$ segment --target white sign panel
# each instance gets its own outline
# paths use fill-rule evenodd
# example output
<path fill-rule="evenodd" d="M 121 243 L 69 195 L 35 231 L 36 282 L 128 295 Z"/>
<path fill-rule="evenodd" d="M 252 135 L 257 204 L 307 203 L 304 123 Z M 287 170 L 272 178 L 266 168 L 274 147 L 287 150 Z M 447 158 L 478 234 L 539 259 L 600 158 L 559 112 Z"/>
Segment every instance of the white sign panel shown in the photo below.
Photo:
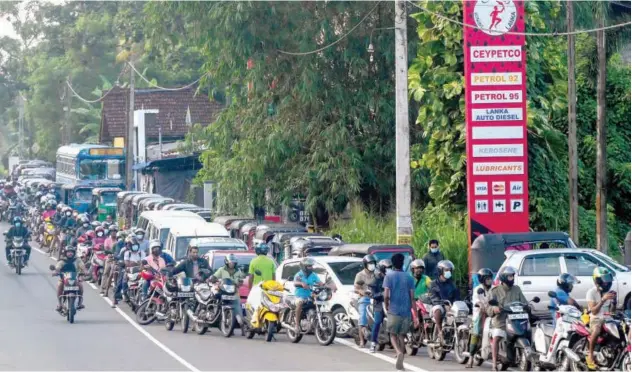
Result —
<path fill-rule="evenodd" d="M 504 73 L 471 73 L 471 86 L 483 86 L 490 85 L 494 86 L 505 85 L 522 85 L 522 74 L 519 72 L 508 72 Z"/>
<path fill-rule="evenodd" d="M 475 187 L 474 194 L 477 195 L 488 195 L 488 183 L 486 182 L 475 182 Z"/>
<path fill-rule="evenodd" d="M 476 126 L 472 128 L 472 139 L 522 139 L 524 134 L 524 127 L 520 126 Z"/>
<path fill-rule="evenodd" d="M 523 152 L 524 144 L 515 144 L 497 145 L 472 145 L 472 151 L 473 157 L 518 157 L 523 156 L 524 150 Z"/>
<path fill-rule="evenodd" d="M 475 203 L 475 212 L 478 213 L 488 213 L 489 211 L 489 207 L 488 200 L 476 200 Z"/>
<path fill-rule="evenodd" d="M 510 184 L 510 194 L 515 195 L 522 195 L 523 193 L 523 181 L 511 181 Z"/>
<path fill-rule="evenodd" d="M 497 213 L 501 213 L 506 212 L 506 200 L 502 199 L 494 199 L 493 202 L 493 212 Z"/>
<path fill-rule="evenodd" d="M 476 161 L 473 165 L 473 175 L 520 175 L 524 174 L 524 162 L 486 162 L 476 163 Z"/>
<path fill-rule="evenodd" d="M 478 121 L 521 121 L 523 118 L 523 112 L 522 108 L 492 108 L 488 109 L 472 109 L 472 115 L 471 120 L 475 122 Z"/>
<path fill-rule="evenodd" d="M 505 103 L 522 103 L 522 90 L 502 90 L 497 91 L 471 91 L 471 102 L 474 104 L 482 104 Z"/>
<path fill-rule="evenodd" d="M 514 199 L 510 200 L 510 212 L 516 212 L 516 213 L 525 211 L 524 210 L 524 206 L 523 199 Z"/>
<path fill-rule="evenodd" d="M 508 45 L 506 46 L 474 46 L 470 47 L 470 62 L 522 62 L 522 49 L 520 45 Z"/>

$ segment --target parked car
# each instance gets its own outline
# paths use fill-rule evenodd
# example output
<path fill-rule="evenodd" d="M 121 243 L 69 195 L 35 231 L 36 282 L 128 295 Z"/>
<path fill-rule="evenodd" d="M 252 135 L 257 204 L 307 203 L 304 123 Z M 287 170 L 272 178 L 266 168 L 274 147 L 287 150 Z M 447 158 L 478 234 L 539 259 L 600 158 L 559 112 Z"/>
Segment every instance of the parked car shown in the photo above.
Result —
<path fill-rule="evenodd" d="M 354 282 L 356 274 L 363 269 L 362 259 L 355 257 L 321 256 L 310 257 L 317 263 L 314 267 L 314 273 L 318 275 L 321 281 L 325 282 L 327 277 L 331 278 L 336 288 L 330 301 L 330 306 L 335 318 L 337 328 L 336 333 L 338 337 L 344 337 L 348 335 L 350 329 L 356 325 L 359 318 L 359 315 L 356 310 L 351 304 L 352 299 L 357 295 L 354 292 Z M 292 258 L 282 262 L 276 270 L 275 279 L 280 282 L 288 282 L 284 285 L 293 292 L 294 291 L 293 278 L 300 269 L 299 265 L 302 258 Z"/>
<path fill-rule="evenodd" d="M 588 306 L 585 296 L 589 289 L 594 286 L 592 274 L 595 267 L 604 267 L 610 269 L 613 273 L 614 278 L 612 289 L 617 292 L 618 306 L 625 309 L 630 309 L 631 277 L 630 268 L 616 262 L 606 255 L 594 249 L 580 248 L 557 248 L 553 249 L 542 249 L 523 251 L 505 251 L 506 258 L 501 267 L 512 266 L 517 270 L 515 283 L 520 286 L 526 298 L 530 299 L 534 297 L 547 298 L 548 291 L 554 290 L 556 277 L 563 273 L 569 273 L 575 276 L 579 282 L 574 286 L 571 296 L 576 299 L 581 306 Z M 542 301 L 534 306 L 536 311 L 547 312 L 548 301 Z M 494 284 L 499 284 L 497 279 Z"/>

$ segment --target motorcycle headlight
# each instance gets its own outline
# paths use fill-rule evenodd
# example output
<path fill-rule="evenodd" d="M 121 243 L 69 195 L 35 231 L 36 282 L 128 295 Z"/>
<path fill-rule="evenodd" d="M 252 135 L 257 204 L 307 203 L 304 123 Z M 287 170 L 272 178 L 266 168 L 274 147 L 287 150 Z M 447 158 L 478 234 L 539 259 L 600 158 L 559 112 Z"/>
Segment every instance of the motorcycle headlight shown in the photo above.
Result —
<path fill-rule="evenodd" d="M 328 301 L 331 297 L 329 291 L 323 290 L 325 291 L 321 291 L 317 296 L 317 300 L 322 301 Z"/>
<path fill-rule="evenodd" d="M 235 285 L 228 285 L 222 284 L 221 288 L 223 292 L 228 293 L 235 293 Z"/>
<path fill-rule="evenodd" d="M 183 292 L 187 292 L 191 291 L 191 286 L 189 285 L 181 285 L 180 290 Z"/>

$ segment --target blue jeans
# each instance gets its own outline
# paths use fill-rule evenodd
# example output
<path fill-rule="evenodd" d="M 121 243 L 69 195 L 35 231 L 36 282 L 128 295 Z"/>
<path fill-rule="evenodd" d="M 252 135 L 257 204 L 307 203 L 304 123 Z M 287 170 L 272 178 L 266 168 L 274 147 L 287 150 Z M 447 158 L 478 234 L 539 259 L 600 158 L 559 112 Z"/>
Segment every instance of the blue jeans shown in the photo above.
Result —
<path fill-rule="evenodd" d="M 377 343 L 381 325 L 382 325 L 384 318 L 384 312 L 380 310 L 381 311 L 374 311 L 374 322 L 371 335 L 371 340 L 373 343 Z"/>
<path fill-rule="evenodd" d="M 358 304 L 358 308 L 359 316 L 358 325 L 361 326 L 367 326 L 368 324 L 368 307 L 370 303 L 370 298 L 366 297 L 363 297 L 359 299 Z"/>

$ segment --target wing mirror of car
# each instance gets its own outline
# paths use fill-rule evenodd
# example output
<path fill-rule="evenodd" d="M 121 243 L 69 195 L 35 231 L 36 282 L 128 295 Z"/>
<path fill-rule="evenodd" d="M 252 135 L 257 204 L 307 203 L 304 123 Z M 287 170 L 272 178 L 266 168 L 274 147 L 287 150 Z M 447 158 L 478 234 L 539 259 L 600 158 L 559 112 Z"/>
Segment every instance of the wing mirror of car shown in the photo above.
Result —
<path fill-rule="evenodd" d="M 478 296 L 479 295 L 482 295 L 486 292 L 481 288 L 480 287 L 477 291 Z"/>
<path fill-rule="evenodd" d="M 536 303 L 536 304 L 540 302 L 540 298 L 536 296 L 536 298 L 535 296 L 532 300 L 532 302 Z"/>
<path fill-rule="evenodd" d="M 55 270 L 55 266 L 54 265 L 50 265 L 49 268 L 49 270 L 54 271 Z"/>
<path fill-rule="evenodd" d="M 550 298 L 557 298 L 557 296 L 555 292 L 553 291 L 548 291 L 548 293 L 547 293 Z"/>

